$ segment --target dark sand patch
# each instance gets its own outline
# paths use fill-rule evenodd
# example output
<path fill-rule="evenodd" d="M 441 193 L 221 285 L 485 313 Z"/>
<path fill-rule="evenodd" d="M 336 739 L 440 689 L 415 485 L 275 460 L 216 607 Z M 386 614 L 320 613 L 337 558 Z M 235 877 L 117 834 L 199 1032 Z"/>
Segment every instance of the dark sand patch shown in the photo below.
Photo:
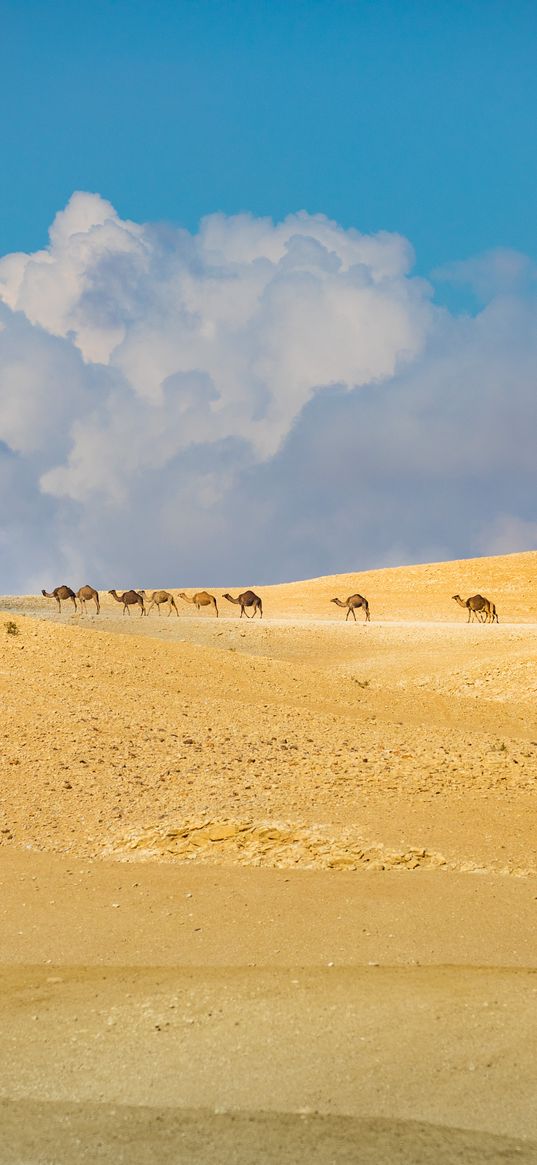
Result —
<path fill-rule="evenodd" d="M 537 1159 L 537 1143 L 485 1133 L 408 1121 L 280 1113 L 213 1113 L 203 1109 L 179 1112 L 167 1108 L 36 1102 L 32 1101 L 0 1101 L 0 1165 L 117 1165 L 297 1165 L 300 1161 L 312 1165 L 463 1165 L 533 1165 Z"/>

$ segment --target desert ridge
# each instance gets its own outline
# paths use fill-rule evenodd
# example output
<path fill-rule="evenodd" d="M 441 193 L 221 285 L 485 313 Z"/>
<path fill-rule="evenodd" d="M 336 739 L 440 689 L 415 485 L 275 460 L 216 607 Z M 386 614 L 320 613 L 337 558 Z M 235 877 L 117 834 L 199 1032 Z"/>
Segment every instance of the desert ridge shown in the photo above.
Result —
<path fill-rule="evenodd" d="M 349 596 L 356 594 L 365 598 L 372 619 L 452 622 L 463 619 L 463 613 L 456 611 L 453 596 L 460 595 L 463 601 L 474 594 L 483 594 L 495 604 L 500 622 L 537 622 L 537 550 L 491 557 L 473 558 L 330 575 L 290 582 L 265 585 L 257 581 L 246 593 L 261 597 L 264 618 L 297 619 L 338 619 L 339 613 L 334 598 L 344 605 Z M 172 612 L 180 617 L 219 614 L 224 617 L 239 615 L 241 586 L 207 586 L 186 588 L 168 583 L 164 590 L 153 587 L 117 587 L 112 595 L 103 589 L 98 596 L 103 611 L 121 614 L 121 594 L 128 594 L 133 613 L 139 614 L 141 610 L 136 594 L 141 593 L 147 612 L 167 614 Z M 41 608 L 40 596 L 6 596 L 0 605 L 7 609 L 9 600 L 20 609 L 34 610 L 37 603 Z M 72 591 L 74 596 L 87 594 L 78 612 L 94 611 L 93 587 L 85 585 Z M 360 604 L 356 608 L 357 621 L 367 620 L 367 609 Z M 74 613 L 66 594 L 64 613 Z M 256 606 L 246 608 L 245 614 L 251 616 Z M 52 591 L 43 590 L 43 595 L 52 599 Z M 229 595 L 235 607 L 226 600 Z"/>
<path fill-rule="evenodd" d="M 495 601 L 501 621 L 537 621 L 537 550 L 499 556 L 464 559 L 407 566 L 389 567 L 367 571 L 323 576 L 302 581 L 259 587 L 265 597 L 266 611 L 280 617 L 294 617 L 337 618 L 339 613 L 328 605 L 333 597 L 345 598 L 357 590 L 368 599 L 372 619 L 459 621 L 465 617 L 452 601 L 452 596 L 459 592 L 463 598 L 480 592 Z"/>

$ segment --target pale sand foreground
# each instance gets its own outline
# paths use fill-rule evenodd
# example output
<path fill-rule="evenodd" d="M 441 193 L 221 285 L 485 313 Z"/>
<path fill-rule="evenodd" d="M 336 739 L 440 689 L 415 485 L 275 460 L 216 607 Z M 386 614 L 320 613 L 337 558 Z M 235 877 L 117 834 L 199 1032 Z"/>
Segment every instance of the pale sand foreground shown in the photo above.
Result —
<path fill-rule="evenodd" d="M 122 618 L 121 608 L 106 598 L 101 618 L 61 615 L 43 598 L 0 600 L 1 889 L 0 946 L 4 1056 L 0 1071 L 0 1162 L 366 1162 L 537 1161 L 537 936 L 536 790 L 537 786 L 537 555 L 529 554 L 262 588 L 266 621 L 246 623 L 222 600 L 221 620 L 180 606 L 181 617 Z M 449 597 L 482 591 L 497 603 L 500 626 L 465 625 L 465 614 Z M 356 590 L 368 595 L 374 621 L 368 626 L 349 624 L 327 600 Z M 8 637 L 1 624 L 14 617 L 22 633 Z"/>

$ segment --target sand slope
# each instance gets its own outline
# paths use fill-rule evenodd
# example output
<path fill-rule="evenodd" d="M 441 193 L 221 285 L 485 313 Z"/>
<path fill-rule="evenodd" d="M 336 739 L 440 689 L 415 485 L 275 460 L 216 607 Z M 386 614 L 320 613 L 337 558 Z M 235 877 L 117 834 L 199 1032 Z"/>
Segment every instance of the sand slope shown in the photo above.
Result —
<path fill-rule="evenodd" d="M 236 608 L 227 607 L 227 617 L 195 616 L 187 605 L 181 617 L 122 617 L 120 607 L 108 598 L 101 617 L 58 616 L 48 600 L 21 599 L 21 609 L 41 610 L 47 618 L 19 617 L 20 636 L 0 635 L 0 695 L 4 712 L 2 838 L 20 844 L 96 856 L 105 853 L 306 865 L 409 863 L 520 872 L 537 869 L 536 841 L 532 815 L 537 767 L 537 624 L 466 625 L 464 610 L 448 604 L 451 623 L 418 622 L 424 608 L 436 615 L 449 577 L 472 576 L 504 607 L 508 585 L 518 587 L 511 606 L 519 612 L 536 556 L 529 554 L 462 564 L 443 564 L 371 573 L 366 591 L 377 586 L 391 610 L 405 602 L 407 622 L 360 625 L 305 616 L 305 610 L 324 611 L 330 590 L 351 590 L 351 579 L 323 580 L 265 589 L 265 622 L 238 620 Z"/>

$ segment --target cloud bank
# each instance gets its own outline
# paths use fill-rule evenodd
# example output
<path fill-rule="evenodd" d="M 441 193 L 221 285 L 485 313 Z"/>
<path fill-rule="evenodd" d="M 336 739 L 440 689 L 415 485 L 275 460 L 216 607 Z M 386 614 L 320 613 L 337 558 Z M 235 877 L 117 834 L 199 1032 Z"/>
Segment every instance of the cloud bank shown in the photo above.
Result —
<path fill-rule="evenodd" d="M 369 237 L 303 211 L 276 224 L 267 219 L 211 215 L 194 235 L 172 226 L 126 222 L 98 194 L 76 193 L 52 225 L 46 250 L 0 258 L 0 539 L 3 592 L 89 580 L 99 586 L 260 582 L 394 562 L 537 546 L 533 441 L 537 339 L 534 269 L 526 257 L 503 251 L 453 266 L 438 277 L 472 286 L 481 300 L 478 314 L 456 317 L 435 305 L 431 286 L 412 275 L 413 252 L 407 241 L 388 232 Z"/>

